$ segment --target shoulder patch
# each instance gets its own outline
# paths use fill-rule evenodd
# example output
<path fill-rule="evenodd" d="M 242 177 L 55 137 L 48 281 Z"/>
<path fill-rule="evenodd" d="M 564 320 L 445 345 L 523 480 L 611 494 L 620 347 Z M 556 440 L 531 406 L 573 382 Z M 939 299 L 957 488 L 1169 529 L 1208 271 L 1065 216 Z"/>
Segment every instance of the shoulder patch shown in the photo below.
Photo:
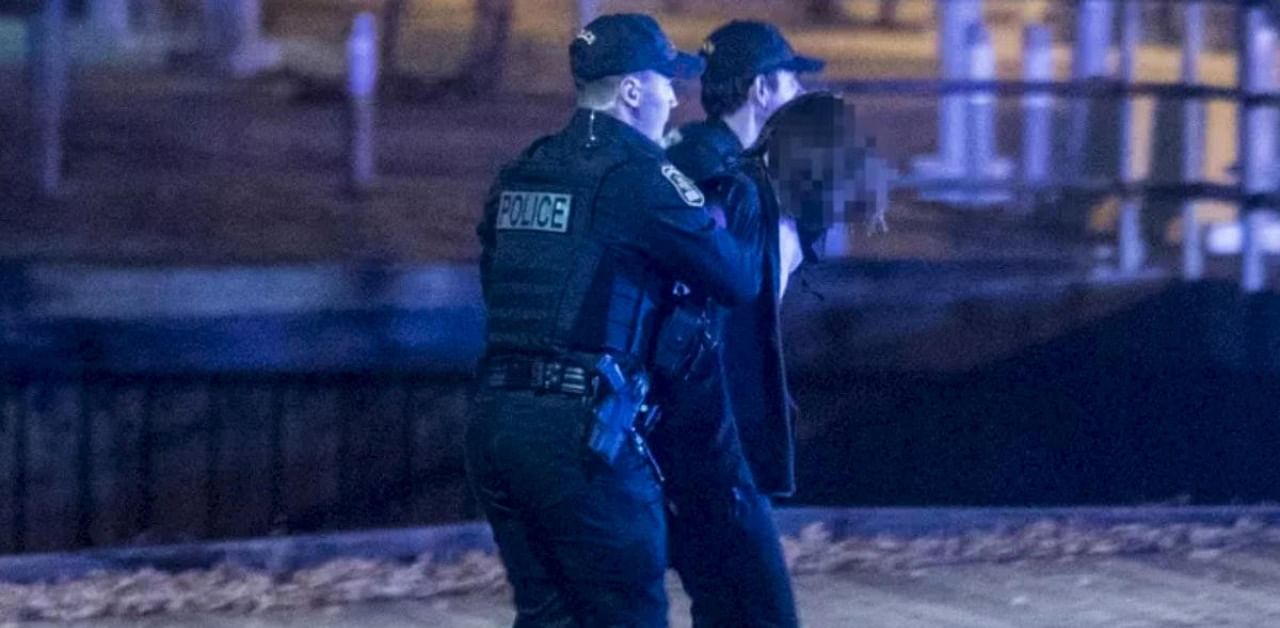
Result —
<path fill-rule="evenodd" d="M 691 206 L 700 207 L 705 204 L 705 198 L 694 181 L 684 174 L 672 164 L 662 164 L 661 173 L 672 185 L 686 204 Z"/>

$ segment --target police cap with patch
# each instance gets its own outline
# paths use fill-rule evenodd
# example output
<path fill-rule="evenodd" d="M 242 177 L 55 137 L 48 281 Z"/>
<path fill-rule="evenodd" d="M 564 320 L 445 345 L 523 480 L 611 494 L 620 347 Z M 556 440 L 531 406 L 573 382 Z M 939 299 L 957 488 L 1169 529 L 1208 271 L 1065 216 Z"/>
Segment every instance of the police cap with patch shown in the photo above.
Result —
<path fill-rule="evenodd" d="M 590 81 L 606 77 L 651 70 L 672 78 L 690 79 L 697 78 L 704 68 L 704 61 L 695 55 L 677 51 L 654 19 L 646 15 L 636 14 L 612 14 L 599 17 L 592 21 L 576 36 L 570 46 L 570 58 L 572 74 L 577 82 Z"/>
<path fill-rule="evenodd" d="M 776 26 L 758 21 L 734 20 L 712 32 L 705 41 L 700 53 L 708 64 L 702 80 L 714 82 L 750 77 L 782 69 L 799 73 L 820 72 L 825 66 L 824 60 L 796 54 Z"/>

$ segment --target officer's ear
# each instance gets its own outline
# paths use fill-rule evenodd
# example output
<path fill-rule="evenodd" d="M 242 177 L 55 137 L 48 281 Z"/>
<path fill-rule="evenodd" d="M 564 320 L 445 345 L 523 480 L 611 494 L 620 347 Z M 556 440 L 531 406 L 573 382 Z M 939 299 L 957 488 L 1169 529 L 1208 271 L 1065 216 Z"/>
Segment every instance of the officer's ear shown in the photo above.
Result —
<path fill-rule="evenodd" d="M 748 92 L 748 98 L 762 110 L 767 106 L 769 98 L 769 85 L 766 75 L 762 74 L 757 74 L 753 80 Z"/>
<path fill-rule="evenodd" d="M 639 106 L 641 101 L 641 93 L 643 89 L 643 83 L 637 75 L 631 74 L 623 77 L 619 84 L 618 93 L 618 97 L 621 103 L 633 108 Z"/>

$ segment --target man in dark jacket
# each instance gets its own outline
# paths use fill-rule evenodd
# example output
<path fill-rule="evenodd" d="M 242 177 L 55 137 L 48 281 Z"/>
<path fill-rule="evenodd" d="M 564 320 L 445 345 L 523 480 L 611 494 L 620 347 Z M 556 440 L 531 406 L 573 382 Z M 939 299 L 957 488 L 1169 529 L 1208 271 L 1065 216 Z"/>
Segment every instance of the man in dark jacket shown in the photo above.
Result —
<path fill-rule="evenodd" d="M 667 607 L 663 584 L 667 560 L 662 494 L 643 443 L 631 425 L 644 399 L 655 323 L 676 280 L 727 304 L 753 300 L 760 286 L 760 264 L 709 216 L 697 185 L 666 160 L 659 141 L 674 101 L 670 78 L 695 76 L 703 64 L 695 57 L 676 52 L 653 19 L 639 15 L 607 15 L 592 21 L 569 47 L 579 107 L 564 130 L 536 142 L 498 175 L 478 231 L 482 243 L 481 276 L 488 318 L 486 353 L 480 369 L 476 408 L 467 433 L 467 467 L 478 500 L 490 524 L 514 592 L 518 627 L 666 626 Z"/>
<path fill-rule="evenodd" d="M 789 495 L 794 491 L 793 434 L 794 407 L 787 388 L 781 348 L 779 305 L 789 275 L 801 263 L 795 228 L 782 211 L 761 156 L 743 151 L 755 144 L 771 115 L 803 92 L 797 75 L 822 70 L 823 61 L 797 55 L 773 25 L 736 20 L 712 32 L 701 49 L 708 66 L 702 77 L 701 100 L 709 119 L 680 129 L 668 151 L 669 159 L 700 184 L 710 206 L 723 208 L 723 221 L 741 224 L 740 214 L 759 217 L 751 222 L 760 244 L 755 262 L 763 281 L 759 296 L 745 305 L 724 309 L 713 296 L 689 291 L 688 307 L 710 307 L 711 331 L 707 333 L 715 357 L 659 392 L 665 411 L 652 445 L 667 473 L 672 563 L 691 597 L 694 626 L 794 626 L 799 623 L 768 495 Z"/>

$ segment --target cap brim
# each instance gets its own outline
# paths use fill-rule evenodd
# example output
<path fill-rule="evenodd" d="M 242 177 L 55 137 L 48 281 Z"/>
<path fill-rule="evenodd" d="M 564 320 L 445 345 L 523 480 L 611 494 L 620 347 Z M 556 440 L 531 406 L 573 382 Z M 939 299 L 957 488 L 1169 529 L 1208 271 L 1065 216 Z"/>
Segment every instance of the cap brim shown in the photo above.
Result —
<path fill-rule="evenodd" d="M 666 62 L 662 67 L 656 68 L 658 72 L 671 78 L 686 80 L 698 78 L 706 68 L 706 63 L 701 57 L 683 52 L 677 52 L 675 57 Z"/>
<path fill-rule="evenodd" d="M 820 59 L 798 55 L 779 66 L 782 69 L 790 70 L 797 73 L 815 73 L 820 72 L 826 67 L 826 62 Z"/>

